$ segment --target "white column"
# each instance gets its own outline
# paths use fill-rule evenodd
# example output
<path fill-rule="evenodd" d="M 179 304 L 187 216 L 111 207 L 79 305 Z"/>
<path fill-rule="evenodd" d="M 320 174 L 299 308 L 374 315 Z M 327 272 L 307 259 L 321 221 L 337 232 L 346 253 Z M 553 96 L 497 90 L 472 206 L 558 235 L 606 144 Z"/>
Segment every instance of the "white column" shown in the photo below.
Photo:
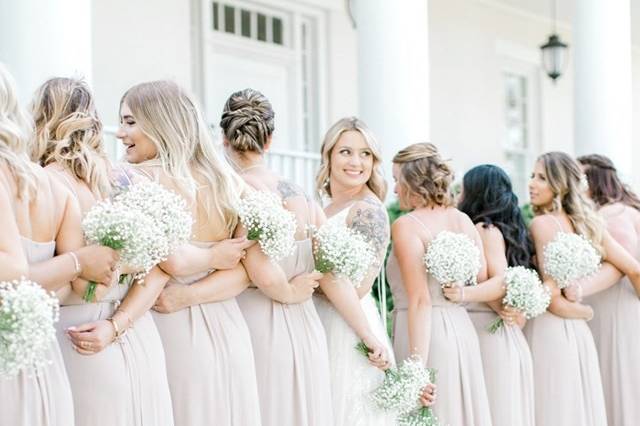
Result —
<path fill-rule="evenodd" d="M 91 0 L 0 0 L 0 59 L 10 70 L 17 82 L 21 101 L 28 102 L 36 88 L 49 77 L 58 76 L 68 76 L 84 77 L 91 83 L 91 67 L 92 63 L 91 48 L 92 37 L 91 30 Z M 112 66 L 122 66 L 120 63 Z"/>
<path fill-rule="evenodd" d="M 358 90 L 359 114 L 372 130 L 382 146 L 387 181 L 391 183 L 391 160 L 397 151 L 412 143 L 429 141 L 429 100 L 428 0 L 406 0 L 399 2 L 384 0 L 352 0 L 358 38 Z"/>
<path fill-rule="evenodd" d="M 631 114 L 632 110 L 630 0 L 581 0 L 575 2 L 576 12 L 573 47 L 575 58 L 574 64 L 575 82 L 575 149 L 577 155 L 595 153 L 603 154 L 609 156 L 623 175 L 630 177 L 632 166 Z"/>

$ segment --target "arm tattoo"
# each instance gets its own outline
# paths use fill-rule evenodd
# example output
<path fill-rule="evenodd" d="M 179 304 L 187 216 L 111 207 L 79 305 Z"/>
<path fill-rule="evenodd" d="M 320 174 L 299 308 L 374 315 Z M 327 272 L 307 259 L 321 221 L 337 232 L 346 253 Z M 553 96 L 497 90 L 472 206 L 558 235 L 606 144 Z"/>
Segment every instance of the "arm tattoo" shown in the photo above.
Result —
<path fill-rule="evenodd" d="M 376 202 L 374 207 L 358 207 L 353 217 L 349 227 L 359 233 L 368 241 L 372 244 L 376 253 L 377 257 L 385 253 L 389 240 L 389 223 L 383 206 Z M 370 202 L 367 204 L 374 204 Z"/>
<path fill-rule="evenodd" d="M 281 196 L 283 200 L 286 199 L 297 196 L 305 196 L 304 192 L 297 186 L 291 183 L 284 180 L 280 180 L 277 185 L 277 191 Z"/>

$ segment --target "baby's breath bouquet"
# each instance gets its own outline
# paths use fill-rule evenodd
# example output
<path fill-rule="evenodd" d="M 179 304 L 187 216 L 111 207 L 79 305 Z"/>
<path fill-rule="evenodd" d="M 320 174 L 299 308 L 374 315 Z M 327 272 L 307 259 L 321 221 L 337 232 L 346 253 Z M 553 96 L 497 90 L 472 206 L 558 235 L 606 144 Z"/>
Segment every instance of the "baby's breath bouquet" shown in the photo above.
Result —
<path fill-rule="evenodd" d="M 348 278 L 355 287 L 359 287 L 367 272 L 375 260 L 375 254 L 373 249 L 359 233 L 345 226 L 327 222 L 314 233 L 314 243 L 315 269 L 323 273 L 332 272 L 338 276 Z"/>
<path fill-rule="evenodd" d="M 398 417 L 398 424 L 406 426 L 438 426 L 437 418 L 430 407 L 425 407 L 420 404 L 419 400 L 423 390 L 426 386 L 435 382 L 435 370 L 424 367 L 422 360 L 417 356 L 413 356 L 406 359 L 398 366 L 387 369 L 383 383 L 371 393 L 370 397 L 375 406 L 384 411 L 396 413 Z M 367 357 L 369 351 L 364 343 L 360 342 L 355 348 Z"/>
<path fill-rule="evenodd" d="M 294 214 L 283 207 L 282 200 L 275 194 L 264 191 L 251 191 L 241 200 L 238 209 L 239 219 L 248 231 L 247 239 L 258 241 L 263 253 L 273 261 L 276 262 L 290 255 L 294 249 L 296 226 L 296 219 Z"/>
<path fill-rule="evenodd" d="M 441 231 L 429 244 L 427 250 L 424 256 L 424 262 L 428 272 L 434 276 L 440 284 L 447 285 L 458 282 L 468 285 L 475 285 L 481 267 L 480 260 L 480 251 L 476 244 L 465 234 L 446 231 Z"/>
<path fill-rule="evenodd" d="M 48 357 L 51 344 L 55 339 L 55 331 L 54 324 L 59 320 L 59 304 L 53 293 L 49 293 L 37 284 L 22 278 L 9 282 L 0 282 L 0 377 L 11 377 L 16 375 L 22 370 L 30 370 L 50 363 Z"/>
<path fill-rule="evenodd" d="M 533 318 L 545 312 L 550 302 L 550 292 L 548 288 L 542 285 L 537 273 L 533 270 L 520 266 L 506 268 L 505 279 L 506 293 L 502 301 L 503 304 L 517 309 L 523 313 L 527 319 Z M 496 332 L 505 322 L 499 317 L 490 323 L 487 329 L 492 334 Z"/>
<path fill-rule="evenodd" d="M 176 247 L 188 240 L 191 234 L 192 218 L 182 197 L 154 182 L 146 181 L 130 185 L 112 199 L 99 203 L 88 212 L 82 224 L 87 242 L 91 244 L 98 244 L 109 247 L 120 253 L 120 263 L 140 272 L 134 274 L 135 279 L 143 279 L 153 266 L 165 260 Z M 96 283 L 90 281 L 84 296 L 85 301 L 92 301 L 95 296 Z"/>
<path fill-rule="evenodd" d="M 581 235 L 572 233 L 562 232 L 558 232 L 554 240 L 548 243 L 544 249 L 544 267 L 545 273 L 552 277 L 560 289 L 565 288 L 573 282 L 593 274 L 600 268 L 601 256 L 588 239 Z"/>

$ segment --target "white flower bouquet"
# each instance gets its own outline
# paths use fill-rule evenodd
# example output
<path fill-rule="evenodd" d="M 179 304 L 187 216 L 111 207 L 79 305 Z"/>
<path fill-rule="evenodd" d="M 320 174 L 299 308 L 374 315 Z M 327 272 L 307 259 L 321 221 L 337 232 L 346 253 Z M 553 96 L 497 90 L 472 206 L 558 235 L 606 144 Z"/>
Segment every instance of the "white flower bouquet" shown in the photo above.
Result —
<path fill-rule="evenodd" d="M 428 272 L 434 276 L 442 285 L 450 285 L 459 282 L 469 285 L 475 285 L 477 282 L 477 275 L 481 269 L 480 256 L 480 250 L 471 238 L 464 234 L 447 231 L 441 231 L 429 244 L 427 250 L 424 256 L 424 262 Z"/>
<path fill-rule="evenodd" d="M 59 320 L 59 304 L 53 293 L 49 293 L 37 284 L 23 278 L 15 281 L 0 283 L 0 377 L 11 377 L 16 375 L 22 370 L 35 369 L 51 362 L 48 358 L 51 344 L 55 339 L 55 331 L 54 324 Z"/>
<path fill-rule="evenodd" d="M 240 220 L 247 230 L 249 240 L 257 240 L 263 253 L 273 261 L 276 262 L 290 255 L 293 251 L 295 242 L 296 222 L 295 215 L 284 208 L 281 199 L 275 194 L 263 191 L 251 191 L 241 200 L 238 209 Z"/>
<path fill-rule="evenodd" d="M 548 243 L 544 249 L 544 270 L 556 283 L 560 289 L 564 288 L 572 283 L 595 273 L 600 268 L 601 256 L 588 239 L 581 235 L 572 233 L 562 232 L 558 232 L 554 240 Z"/>
<path fill-rule="evenodd" d="M 545 312 L 550 303 L 551 297 L 549 289 L 541 283 L 537 273 L 533 270 L 520 266 L 506 268 L 505 279 L 506 293 L 502 301 L 503 304 L 517 309 L 523 313 L 527 319 L 533 318 Z M 491 334 L 495 333 L 505 322 L 499 317 L 490 323 L 487 329 Z"/>
<path fill-rule="evenodd" d="M 180 196 L 153 182 L 145 182 L 132 185 L 112 199 L 97 204 L 86 215 L 82 224 L 86 239 L 89 244 L 98 244 L 109 247 L 119 252 L 121 263 L 137 271 L 133 278 L 141 280 L 157 264 L 165 260 L 174 248 L 188 240 L 191 233 L 192 219 L 184 201 Z M 84 296 L 85 301 L 92 301 L 95 296 L 96 283 L 90 281 Z"/>
<path fill-rule="evenodd" d="M 359 287 L 367 272 L 375 260 L 375 254 L 373 248 L 359 233 L 343 225 L 338 225 L 328 221 L 314 233 L 314 243 L 315 269 L 323 273 L 331 272 L 338 276 L 344 277 L 350 280 L 355 287 Z"/>
<path fill-rule="evenodd" d="M 438 426 L 437 418 L 430 407 L 425 407 L 420 404 L 419 400 L 423 390 L 426 386 L 435 382 L 435 370 L 424 367 L 422 360 L 417 356 L 412 356 L 403 361 L 400 365 L 386 370 L 384 382 L 370 394 L 370 398 L 374 405 L 383 411 L 396 413 L 398 417 L 398 424 L 406 426 Z M 367 357 L 369 350 L 364 343 L 360 342 L 355 349 Z"/>

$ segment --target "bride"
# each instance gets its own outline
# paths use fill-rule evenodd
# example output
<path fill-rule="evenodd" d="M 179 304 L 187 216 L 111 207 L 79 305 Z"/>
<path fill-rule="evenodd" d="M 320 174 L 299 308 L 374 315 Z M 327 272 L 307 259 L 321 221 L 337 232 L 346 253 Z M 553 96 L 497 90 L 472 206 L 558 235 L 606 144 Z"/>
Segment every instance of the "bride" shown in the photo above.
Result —
<path fill-rule="evenodd" d="M 384 380 L 383 370 L 394 363 L 393 352 L 379 313 L 371 293 L 371 289 L 383 263 L 389 241 L 389 223 L 385 207 L 382 202 L 386 193 L 386 184 L 380 172 L 380 152 L 376 143 L 366 125 L 355 117 L 341 119 L 328 130 L 321 148 L 322 161 L 317 177 L 318 192 L 330 200 L 324 210 L 330 222 L 344 225 L 360 233 L 373 247 L 376 253 L 376 260 L 359 286 L 332 288 L 322 287 L 323 292 L 313 297 L 327 335 L 331 373 L 332 400 L 336 425 L 395 425 L 395 418 L 378 410 L 370 404 L 367 395 Z M 381 361 L 371 362 L 353 348 L 361 340 L 376 342 L 383 354 Z"/>

